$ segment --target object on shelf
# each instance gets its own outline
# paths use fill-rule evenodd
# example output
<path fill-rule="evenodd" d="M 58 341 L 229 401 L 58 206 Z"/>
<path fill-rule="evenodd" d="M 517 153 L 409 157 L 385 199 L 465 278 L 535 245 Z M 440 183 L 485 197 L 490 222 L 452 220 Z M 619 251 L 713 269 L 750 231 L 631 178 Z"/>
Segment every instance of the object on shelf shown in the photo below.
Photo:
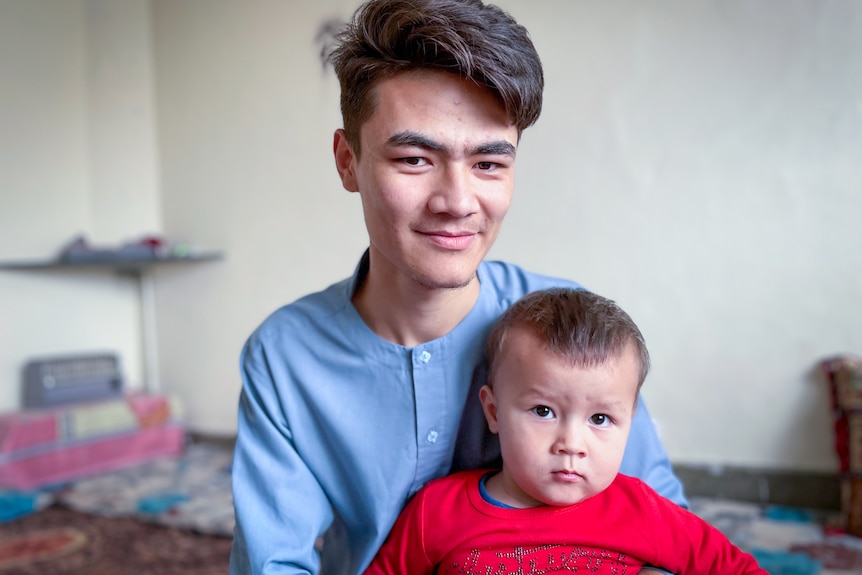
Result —
<path fill-rule="evenodd" d="M 223 256 L 221 252 L 200 250 L 187 243 L 177 242 L 169 242 L 157 236 L 147 236 L 137 241 L 125 244 L 117 248 L 93 247 L 82 236 L 78 236 L 66 245 L 57 255 L 47 259 L 0 261 L 0 270 L 28 271 L 33 270 L 48 270 L 70 268 L 86 269 L 91 268 L 111 268 L 124 273 L 131 273 L 142 278 L 145 270 L 161 264 L 180 264 L 220 260 Z"/>
<path fill-rule="evenodd" d="M 118 260 L 129 261 L 150 261 L 189 257 L 194 255 L 194 252 L 187 243 L 172 243 L 159 236 L 149 235 L 134 241 L 124 243 L 118 247 L 98 247 L 90 244 L 82 234 L 74 238 L 62 248 L 57 258 L 59 262 L 76 263 L 114 261 Z"/>
<path fill-rule="evenodd" d="M 23 370 L 22 393 L 22 405 L 26 408 L 41 408 L 81 402 L 120 398 L 123 392 L 123 378 L 118 357 L 111 353 L 93 354 L 35 358 L 27 362 Z"/>

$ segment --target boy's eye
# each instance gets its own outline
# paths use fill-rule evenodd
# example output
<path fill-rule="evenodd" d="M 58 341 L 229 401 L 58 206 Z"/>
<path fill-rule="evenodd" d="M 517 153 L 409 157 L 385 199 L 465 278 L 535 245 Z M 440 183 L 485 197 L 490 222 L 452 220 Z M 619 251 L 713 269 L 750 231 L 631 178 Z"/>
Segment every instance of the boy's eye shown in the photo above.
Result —
<path fill-rule="evenodd" d="M 413 167 L 418 167 L 423 166 L 427 163 L 425 159 L 420 157 L 406 157 L 401 159 L 401 161 L 406 164 Z"/>
<path fill-rule="evenodd" d="M 606 427 L 610 425 L 611 421 L 610 417 L 604 414 L 595 414 L 590 417 L 590 423 L 598 427 Z"/>
<path fill-rule="evenodd" d="M 487 161 L 483 161 L 476 164 L 477 168 L 483 171 L 489 171 L 495 168 L 498 165 L 494 162 Z"/>
<path fill-rule="evenodd" d="M 554 416 L 552 409 L 544 405 L 540 405 L 535 407 L 531 410 L 534 414 L 541 418 L 550 418 Z"/>

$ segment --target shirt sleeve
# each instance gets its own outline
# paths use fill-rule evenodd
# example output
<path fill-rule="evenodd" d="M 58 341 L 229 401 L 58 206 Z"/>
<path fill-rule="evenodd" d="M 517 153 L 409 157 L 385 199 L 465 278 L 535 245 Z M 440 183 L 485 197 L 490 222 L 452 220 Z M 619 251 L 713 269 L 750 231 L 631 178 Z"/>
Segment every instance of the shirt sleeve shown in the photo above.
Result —
<path fill-rule="evenodd" d="M 682 508 L 659 496 L 645 485 L 641 484 L 644 517 L 651 524 L 648 533 L 654 542 L 654 556 L 649 563 L 669 569 L 676 573 L 732 573 L 736 575 L 768 575 L 767 571 L 760 567 L 755 558 L 735 545 L 719 530 L 688 510 Z"/>
<path fill-rule="evenodd" d="M 428 556 L 425 544 L 425 530 L 423 525 L 425 520 L 426 490 L 422 489 L 408 503 L 398 518 L 390 533 L 369 567 L 365 570 L 364 575 L 431 575 L 435 570 L 435 564 Z"/>
<path fill-rule="evenodd" d="M 269 370 L 266 351 L 252 337 L 243 349 L 240 362 L 243 384 L 239 404 L 237 440 L 232 469 L 233 493 L 236 523 L 229 570 L 230 575 L 310 574 L 319 572 L 320 558 L 314 543 L 332 522 L 332 510 L 322 489 L 295 449 L 289 424 L 279 406 L 277 389 Z"/>
<path fill-rule="evenodd" d="M 639 396 L 637 408 L 633 419 L 630 433 L 620 471 L 623 474 L 639 478 L 661 495 L 682 507 L 689 508 L 681 483 L 674 473 L 668 456 L 662 443 L 658 436 L 656 429 L 642 396 Z"/>

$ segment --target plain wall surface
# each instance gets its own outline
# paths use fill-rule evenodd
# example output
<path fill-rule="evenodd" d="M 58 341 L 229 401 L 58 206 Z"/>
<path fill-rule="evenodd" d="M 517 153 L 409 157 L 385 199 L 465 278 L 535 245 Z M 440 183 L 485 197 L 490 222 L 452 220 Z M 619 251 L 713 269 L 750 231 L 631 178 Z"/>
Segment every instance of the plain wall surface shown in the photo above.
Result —
<path fill-rule="evenodd" d="M 151 48 L 150 5 L 146 0 L 1 0 L 0 5 L 0 261 L 49 260 L 78 234 L 95 246 L 112 246 L 161 230 L 156 147 Z M 130 388 L 140 387 L 143 379 L 139 301 L 135 280 L 107 271 L 0 271 L 0 410 L 16 409 L 19 405 L 21 372 L 28 359 L 112 351 L 118 353 Z"/>
<path fill-rule="evenodd" d="M 624 305 L 643 329 L 654 363 L 643 392 L 673 461 L 819 470 L 835 469 L 827 391 L 815 374 L 818 361 L 839 352 L 862 352 L 862 5 L 848 1 L 676 2 L 510 0 L 500 3 L 528 27 L 545 65 L 546 89 L 543 115 L 520 141 L 515 199 L 492 257 L 513 261 L 535 271 L 572 278 Z M 337 81 L 319 63 L 315 34 L 324 19 L 348 17 L 357 3 L 344 1 L 188 0 L 119 3 L 138 31 L 150 30 L 149 39 L 133 35 L 126 49 L 146 62 L 123 76 L 126 85 L 151 85 L 132 127 L 103 115 L 123 96 L 92 77 L 93 41 L 115 45 L 113 25 L 86 15 L 101 2 L 13 2 L 0 4 L 1 42 L 12 34 L 19 56 L 0 50 L 0 78 L 34 75 L 47 87 L 30 87 L 18 100 L 0 90 L 0 119 L 19 125 L 0 134 L 0 151 L 17 154 L 12 171 L 0 170 L 0 218 L 4 257 L 45 255 L 78 226 L 116 238 L 104 223 L 116 209 L 130 232 L 162 230 L 166 236 L 225 251 L 224 262 L 156 272 L 160 374 L 163 387 L 184 399 L 190 428 L 205 433 L 234 433 L 239 387 L 238 354 L 245 338 L 273 309 L 349 275 L 367 243 L 358 197 L 342 190 L 331 159 L 332 133 L 340 124 Z M 88 334 L 125 334 L 124 359 L 140 372 L 139 320 L 122 278 L 14 275 L 0 272 L 0 336 L 26 331 L 29 341 L 0 348 L 0 378 L 9 379 L 25 353 L 79 343 Z M 127 155 L 145 183 L 140 207 L 126 211 L 104 180 L 126 181 L 112 170 L 110 135 L 135 139 Z M 98 290 L 112 290 L 123 313 L 96 315 L 85 326 L 69 299 L 109 299 Z M 51 41 L 41 42 L 19 30 L 45 20 L 52 24 Z M 35 117 L 54 114 L 55 122 L 23 122 L 21 110 Z M 48 156 L 63 161 L 51 174 L 41 167 Z M 48 320 L 65 317 L 60 339 Z M 0 397 L 6 406 L 15 405 L 4 381 Z M 148 154 L 151 136 L 159 156 Z M 87 104 L 98 102 L 96 120 Z"/>

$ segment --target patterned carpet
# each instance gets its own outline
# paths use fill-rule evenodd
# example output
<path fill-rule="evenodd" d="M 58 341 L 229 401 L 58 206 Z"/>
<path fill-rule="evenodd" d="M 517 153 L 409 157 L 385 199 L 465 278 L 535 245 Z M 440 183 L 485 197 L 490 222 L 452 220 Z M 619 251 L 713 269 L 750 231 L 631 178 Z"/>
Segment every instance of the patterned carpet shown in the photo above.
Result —
<path fill-rule="evenodd" d="M 181 458 L 165 458 L 80 480 L 59 490 L 36 493 L 0 493 L 0 540 L 0 575 L 223 575 L 227 572 L 234 521 L 230 484 L 231 450 L 207 444 L 190 444 Z"/>
<path fill-rule="evenodd" d="M 37 510 L 0 524 L 0 575 L 60 575 L 84 573 L 88 575 L 209 575 L 226 574 L 234 522 L 230 483 L 231 450 L 221 445 L 190 444 L 181 458 L 167 458 L 78 481 L 58 491 L 38 494 Z M 771 575 L 862 575 L 862 540 L 830 528 L 832 518 L 822 513 L 792 508 L 769 507 L 718 499 L 690 498 L 692 510 L 726 534 L 737 545 L 753 554 Z M 0 517 L 17 512 L 17 499 L 0 497 Z M 14 558 L 22 556 L 31 557 L 29 563 Z"/>
<path fill-rule="evenodd" d="M 837 517 L 823 512 L 787 507 L 765 507 L 750 503 L 702 498 L 690 498 L 691 510 L 720 530 L 733 542 L 756 557 L 760 565 L 772 575 L 862 575 L 862 539 L 850 536 L 830 526 Z"/>
<path fill-rule="evenodd" d="M 57 506 L 50 506 L 37 512 L 0 525 L 0 575 L 224 575 L 227 570 L 232 539 L 220 536 L 198 534 L 186 529 L 160 526 L 130 518 L 107 518 L 83 513 Z"/>

